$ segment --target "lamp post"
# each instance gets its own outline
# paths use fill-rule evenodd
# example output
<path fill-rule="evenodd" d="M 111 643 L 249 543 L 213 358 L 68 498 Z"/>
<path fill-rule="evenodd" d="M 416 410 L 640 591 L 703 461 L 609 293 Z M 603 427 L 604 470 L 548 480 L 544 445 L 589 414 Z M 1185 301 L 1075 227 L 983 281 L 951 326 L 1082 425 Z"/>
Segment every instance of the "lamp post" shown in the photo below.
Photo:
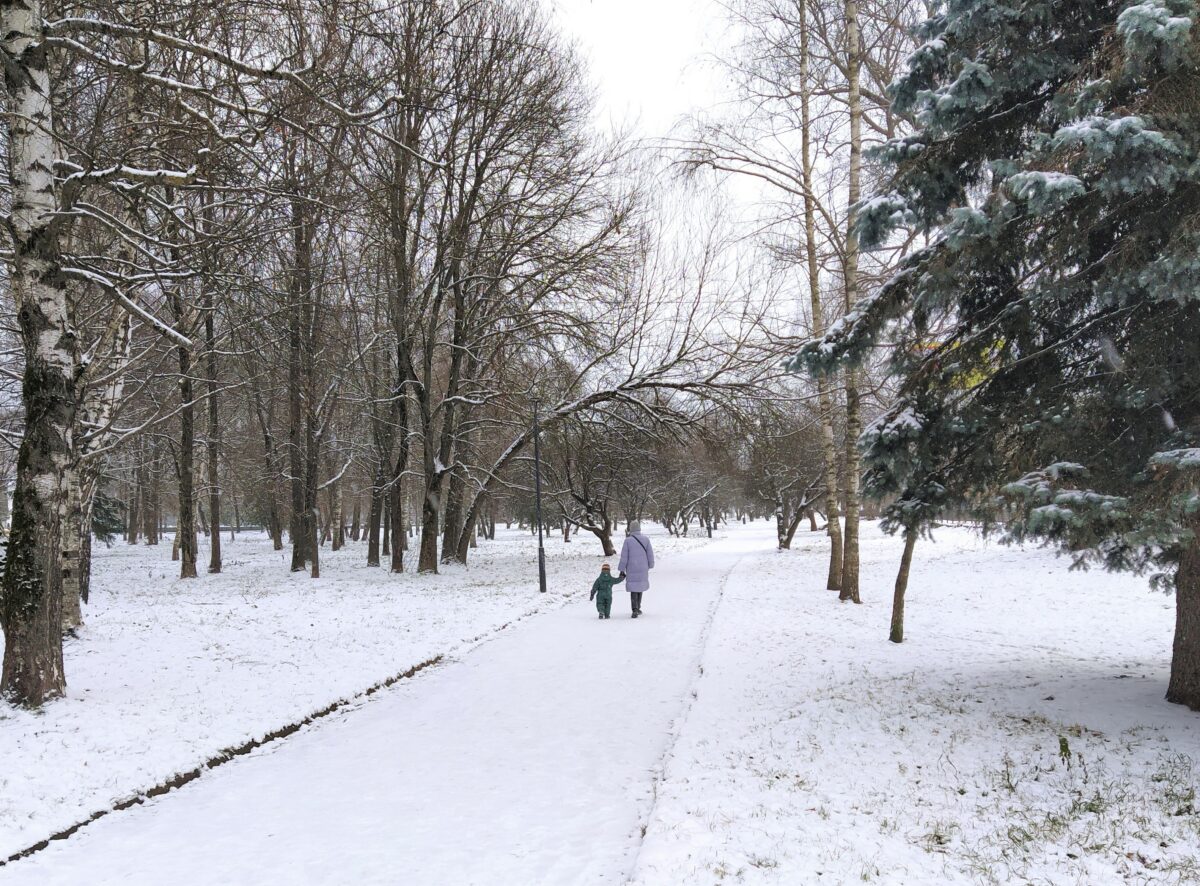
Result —
<path fill-rule="evenodd" d="M 541 506 L 540 446 L 540 434 L 538 408 L 538 401 L 534 399 L 534 422 L 533 426 L 535 467 L 535 511 L 538 533 L 538 557 L 539 591 L 545 593 L 547 589 Z"/>

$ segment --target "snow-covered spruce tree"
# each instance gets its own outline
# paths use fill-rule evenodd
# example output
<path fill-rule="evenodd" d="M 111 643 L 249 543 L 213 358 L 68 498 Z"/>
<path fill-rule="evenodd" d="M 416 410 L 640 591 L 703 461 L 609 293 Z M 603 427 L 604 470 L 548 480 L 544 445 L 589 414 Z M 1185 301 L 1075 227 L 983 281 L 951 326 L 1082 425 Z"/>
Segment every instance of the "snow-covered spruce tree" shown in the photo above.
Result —
<path fill-rule="evenodd" d="M 859 230 L 865 245 L 880 245 L 904 227 L 930 235 L 929 245 L 911 256 L 891 281 L 795 362 L 816 370 L 859 360 L 873 344 L 890 337 L 893 369 L 901 381 L 899 401 L 861 437 L 869 492 L 894 498 L 885 515 L 890 528 L 914 531 L 947 508 L 970 510 L 1015 539 L 1049 539 L 1084 563 L 1154 575 L 1157 584 L 1175 589 L 1178 613 L 1168 699 L 1200 710 L 1200 53 L 1196 4 L 1187 0 L 1088 2 L 951 0 L 922 28 L 925 41 L 892 89 L 898 110 L 916 114 L 919 131 L 888 143 L 878 154 L 893 169 L 890 184 L 861 208 Z"/>

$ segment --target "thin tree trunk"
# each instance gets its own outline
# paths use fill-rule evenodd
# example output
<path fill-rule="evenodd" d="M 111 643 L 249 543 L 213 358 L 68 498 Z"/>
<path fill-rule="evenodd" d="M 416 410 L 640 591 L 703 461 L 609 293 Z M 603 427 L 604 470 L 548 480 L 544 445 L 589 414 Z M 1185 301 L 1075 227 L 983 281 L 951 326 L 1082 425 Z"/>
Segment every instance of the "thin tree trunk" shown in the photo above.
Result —
<path fill-rule="evenodd" d="M 356 542 L 360 540 L 361 534 L 361 494 L 355 493 L 350 534 L 350 539 Z"/>
<path fill-rule="evenodd" d="M 367 565 L 378 567 L 380 562 L 381 522 L 383 511 L 383 466 L 381 462 L 371 492 L 370 505 L 367 528 L 368 544 Z"/>
<path fill-rule="evenodd" d="M 857 0 L 845 0 L 850 138 L 849 180 L 845 272 L 845 310 L 848 315 L 857 303 L 859 248 L 856 228 L 857 214 L 855 208 L 861 196 L 862 142 L 862 112 L 860 90 L 860 41 Z M 859 572 L 860 463 L 858 441 L 861 431 L 859 370 L 848 367 L 845 373 L 846 399 L 846 443 L 845 447 L 846 485 L 845 493 L 846 515 L 841 585 L 839 599 L 860 603 Z"/>
<path fill-rule="evenodd" d="M 391 550 L 392 512 L 390 495 L 386 495 L 383 500 L 382 539 L 382 555 L 390 558 Z"/>
<path fill-rule="evenodd" d="M 816 201 L 810 101 L 811 95 L 809 36 L 807 22 L 808 0 L 800 0 L 800 35 L 801 63 L 800 82 L 802 127 L 802 164 L 803 168 L 805 247 L 812 320 L 812 337 L 820 339 L 826 331 L 820 285 L 820 270 L 816 234 Z M 818 404 L 820 416 L 824 476 L 826 493 L 827 530 L 830 540 L 830 554 L 826 589 L 841 590 L 843 546 L 839 505 L 838 462 L 834 430 L 834 401 L 830 391 L 832 376 L 821 375 L 817 379 Z"/>
<path fill-rule="evenodd" d="M 81 469 L 77 467 L 71 471 L 67 489 L 66 518 L 62 526 L 61 570 L 62 574 L 62 631 L 73 632 L 82 625 L 82 570 L 83 536 L 87 530 L 84 524 L 84 508 Z"/>
<path fill-rule="evenodd" d="M 220 428 L 218 408 L 218 366 L 216 350 L 214 307 L 211 281 L 204 280 L 205 315 L 206 360 L 208 396 L 208 438 L 207 442 L 209 501 L 209 512 L 211 521 L 209 573 L 216 574 L 221 572 L 222 566 L 221 541 L 221 489 L 219 481 L 219 460 Z M 206 223 L 212 209 L 206 204 L 205 209 Z"/>
<path fill-rule="evenodd" d="M 254 410 L 259 422 L 263 440 L 265 475 L 267 479 L 266 498 L 268 531 L 271 537 L 274 551 L 283 550 L 283 528 L 276 488 L 279 478 L 279 472 L 276 466 L 276 449 L 271 431 L 269 418 L 263 407 L 261 397 L 257 387 L 253 386 L 251 390 Z"/>
<path fill-rule="evenodd" d="M 290 532 L 292 548 L 291 571 L 302 571 L 312 556 L 308 550 L 312 534 L 309 530 L 306 502 L 305 446 L 303 388 L 303 343 L 305 313 L 304 306 L 311 284 L 307 236 L 305 230 L 305 210 L 298 199 L 291 204 L 294 265 L 290 289 L 289 330 L 288 398 L 289 415 L 288 435 L 291 512 Z"/>
<path fill-rule="evenodd" d="M 92 545 L 93 535 L 91 530 L 96 488 L 98 480 L 94 472 L 91 472 L 84 489 L 81 522 L 83 529 L 81 540 L 81 570 L 79 578 L 79 593 L 82 603 L 88 603 L 90 595 L 90 582 L 92 570 Z"/>
<path fill-rule="evenodd" d="M 392 477 L 390 514 L 391 526 L 391 572 L 401 574 L 404 570 L 404 554 L 407 548 L 404 526 L 403 476 L 407 468 L 409 455 L 408 414 L 408 403 L 406 394 L 402 393 L 396 402 L 396 414 L 399 443 Z"/>
<path fill-rule="evenodd" d="M 179 508 L 177 537 L 180 556 L 180 578 L 197 578 L 196 564 L 198 549 L 195 523 L 196 503 L 194 493 L 194 396 L 192 379 L 191 352 L 181 345 L 178 349 L 181 400 L 178 492 Z M 182 316 L 182 311 L 178 311 L 176 316 Z"/>
<path fill-rule="evenodd" d="M 330 487 L 331 509 L 331 517 L 330 524 L 332 536 L 331 549 L 336 552 L 342 548 L 345 538 L 345 525 L 343 509 L 343 496 L 341 479 L 335 479 Z"/>
<path fill-rule="evenodd" d="M 143 506 L 142 502 L 144 469 L 143 465 L 139 463 L 133 472 L 133 486 L 127 516 L 127 543 L 133 545 L 137 543 L 139 536 L 139 529 L 143 520 L 142 510 Z M 142 445 L 139 460 L 144 459 L 145 447 Z"/>
<path fill-rule="evenodd" d="M 195 393 L 193 375 L 193 356 L 189 346 L 180 345 L 176 348 L 179 368 L 180 424 L 179 451 L 177 460 L 178 500 L 177 541 L 180 558 L 180 578 L 197 578 L 196 564 L 198 553 L 196 530 L 195 461 Z M 170 300 L 177 324 L 184 324 L 190 319 L 184 305 L 183 295 L 179 287 L 175 285 L 170 292 Z M 164 193 L 168 203 L 174 200 L 174 188 L 167 188 Z"/>
<path fill-rule="evenodd" d="M 398 463 L 397 470 L 393 476 L 389 507 L 390 531 L 390 571 L 394 573 L 402 573 L 404 569 L 404 553 L 406 549 L 406 544 L 404 534 L 403 493 L 400 475 L 404 469 Z M 401 446 L 402 451 L 407 447 Z"/>
<path fill-rule="evenodd" d="M 82 624 L 82 602 L 86 600 L 90 583 L 91 519 L 99 469 L 93 459 L 105 441 L 112 436 L 107 427 L 123 397 L 125 370 L 131 357 L 132 319 L 123 306 L 113 304 L 109 310 L 109 316 L 78 377 L 77 429 L 73 480 L 70 489 L 69 518 L 64 527 L 63 563 L 64 629 L 73 630 Z M 135 131 L 138 110 L 137 89 L 127 84 L 126 89 L 128 131 Z M 124 240 L 117 248 L 120 260 L 128 265 L 136 263 L 131 244 Z M 126 201 L 128 225 L 133 229 L 138 225 L 137 199 Z"/>
<path fill-rule="evenodd" d="M 319 550 L 321 543 L 321 511 L 319 506 L 320 464 L 321 441 L 318 429 L 319 417 L 313 405 L 313 337 L 312 328 L 316 318 L 309 310 L 305 319 L 306 334 L 304 339 L 305 343 L 304 364 L 306 371 L 306 394 L 309 406 L 305 411 L 305 456 L 304 490 L 306 526 L 313 578 L 319 577 Z"/>
<path fill-rule="evenodd" d="M 905 530 L 905 543 L 900 566 L 895 583 L 889 640 L 894 643 L 902 643 L 904 636 L 904 613 L 905 595 L 909 577 L 913 553 L 918 533 L 914 530 Z"/>
<path fill-rule="evenodd" d="M 310 577 L 316 579 L 320 577 L 320 546 L 318 542 L 319 524 L 320 523 L 318 510 L 314 507 L 308 513 L 308 526 L 310 533 L 311 567 Z"/>
<path fill-rule="evenodd" d="M 802 94 L 804 170 L 804 245 L 809 271 L 809 296 L 812 306 L 812 336 L 819 340 L 826 330 L 824 307 L 821 303 L 821 270 L 817 255 L 816 218 L 816 199 L 812 190 L 814 186 L 814 172 L 812 168 L 811 123 L 809 112 L 809 98 L 811 87 L 808 74 L 808 28 L 801 18 L 800 45 L 804 70 L 800 87 Z M 834 401 L 830 388 L 833 376 L 817 376 L 817 406 L 821 414 L 821 444 L 826 492 L 826 530 L 829 534 L 829 572 L 826 578 L 826 588 L 830 591 L 840 591 L 842 553 L 840 491 L 838 485 L 838 446 L 834 441 L 833 419 Z M 808 0 L 802 0 L 802 12 L 808 5 Z"/>
<path fill-rule="evenodd" d="M 161 533 L 161 472 L 158 465 L 159 460 L 156 448 L 152 468 L 149 472 L 148 480 L 143 490 L 143 532 L 147 545 L 158 545 Z"/>

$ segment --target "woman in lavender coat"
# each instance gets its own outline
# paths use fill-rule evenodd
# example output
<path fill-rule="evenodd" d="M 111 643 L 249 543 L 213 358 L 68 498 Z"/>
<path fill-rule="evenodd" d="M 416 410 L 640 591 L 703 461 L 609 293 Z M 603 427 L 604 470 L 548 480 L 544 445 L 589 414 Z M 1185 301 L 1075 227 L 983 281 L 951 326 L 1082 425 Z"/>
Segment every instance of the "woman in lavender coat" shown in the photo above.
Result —
<path fill-rule="evenodd" d="M 639 522 L 631 521 L 628 526 L 627 535 L 622 548 L 618 567 L 620 574 L 626 578 L 625 589 L 631 596 L 632 617 L 637 618 L 641 613 L 642 594 L 649 588 L 649 570 L 655 566 L 653 549 L 649 540 L 641 531 Z"/>

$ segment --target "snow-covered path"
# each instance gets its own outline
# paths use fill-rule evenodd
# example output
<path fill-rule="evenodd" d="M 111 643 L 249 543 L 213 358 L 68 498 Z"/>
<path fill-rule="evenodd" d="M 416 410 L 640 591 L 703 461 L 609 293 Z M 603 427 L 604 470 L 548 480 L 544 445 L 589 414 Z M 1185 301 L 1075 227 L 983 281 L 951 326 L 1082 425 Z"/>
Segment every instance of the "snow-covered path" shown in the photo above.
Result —
<path fill-rule="evenodd" d="M 128 811 L 102 819 L 71 838 L 0 872 L 4 884 L 131 883 L 618 883 L 629 877 L 652 803 L 655 776 L 696 677 L 705 631 L 727 576 L 748 551 L 770 549 L 771 534 L 765 525 L 659 563 L 640 621 L 629 620 L 627 594 L 615 594 L 613 619 L 602 623 L 585 597 L 591 575 L 580 575 L 580 602 L 529 620 L 456 660 L 378 695 L 361 706 L 214 771 L 196 783 Z"/>

